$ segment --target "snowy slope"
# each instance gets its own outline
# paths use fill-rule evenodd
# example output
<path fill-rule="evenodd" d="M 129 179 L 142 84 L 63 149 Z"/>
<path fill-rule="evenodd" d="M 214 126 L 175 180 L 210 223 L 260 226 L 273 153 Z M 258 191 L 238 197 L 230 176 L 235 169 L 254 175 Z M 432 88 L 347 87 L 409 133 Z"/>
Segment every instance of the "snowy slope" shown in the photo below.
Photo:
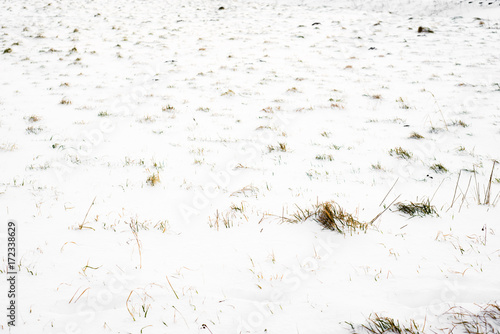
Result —
<path fill-rule="evenodd" d="M 0 7 L 0 220 L 15 219 L 19 225 L 19 310 L 17 333 L 349 333 L 374 313 L 425 324 L 425 333 L 450 328 L 451 320 L 444 313 L 454 306 L 471 308 L 500 300 L 500 246 L 499 165 L 493 170 L 490 204 L 483 204 L 494 160 L 500 160 L 500 17 L 498 1 L 487 4 L 445 1 L 265 1 L 69 1 L 1 1 Z M 394 202 L 419 202 L 430 199 L 438 214 L 412 218 L 391 206 L 366 231 L 343 235 L 323 228 L 312 219 L 293 225 L 285 219 L 320 202 L 334 201 L 366 223 Z M 388 152 L 400 147 L 413 155 L 407 160 Z M 434 34 L 417 33 L 419 26 L 431 28 Z M 1 227 L 2 246 L 6 240 L 6 228 Z M 2 317 L 0 328 L 7 332 L 6 318 Z M 8 257 L 2 250 L 2 272 Z M 430 167 L 444 165 L 446 173 Z M 1 293 L 8 290 L 2 278 Z M 424 138 L 410 138 L 415 132 Z"/>

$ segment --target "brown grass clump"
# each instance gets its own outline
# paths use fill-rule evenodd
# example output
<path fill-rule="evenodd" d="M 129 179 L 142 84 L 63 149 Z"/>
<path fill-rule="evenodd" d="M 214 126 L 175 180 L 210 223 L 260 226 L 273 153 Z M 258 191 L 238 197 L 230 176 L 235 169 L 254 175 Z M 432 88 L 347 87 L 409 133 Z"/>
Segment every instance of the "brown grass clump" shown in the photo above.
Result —
<path fill-rule="evenodd" d="M 272 146 L 274 145 L 268 145 L 268 148 L 269 152 L 276 151 L 283 152 L 287 152 L 287 144 L 285 143 L 279 142 L 278 145 Z"/>
<path fill-rule="evenodd" d="M 424 137 L 416 132 L 414 132 L 408 137 L 411 139 L 423 139 Z"/>
<path fill-rule="evenodd" d="M 396 156 L 403 159 L 411 159 L 413 155 L 412 153 L 400 147 L 397 147 L 388 151 L 391 156 Z"/>
<path fill-rule="evenodd" d="M 448 172 L 448 169 L 441 164 L 439 163 L 438 163 L 431 166 L 430 169 L 437 173 L 444 173 Z"/>
<path fill-rule="evenodd" d="M 302 222 L 310 218 L 312 218 L 326 229 L 338 232 L 343 234 L 358 230 L 366 231 L 368 224 L 360 222 L 350 214 L 345 211 L 342 207 L 333 201 L 329 201 L 315 205 L 312 210 L 307 209 L 303 210 L 299 208 L 297 212 L 287 219 L 288 222 L 295 223 Z"/>
<path fill-rule="evenodd" d="M 175 109 L 175 107 L 169 104 L 165 106 L 162 106 L 162 111 L 165 112 L 174 111 Z"/>
<path fill-rule="evenodd" d="M 453 328 L 462 328 L 464 333 L 485 334 L 487 333 L 500 334 L 500 305 L 497 303 L 491 303 L 484 306 L 480 306 L 479 312 L 475 313 L 468 310 L 462 307 L 453 307 L 447 313 L 452 315 Z"/>
<path fill-rule="evenodd" d="M 361 325 L 365 332 L 376 334 L 394 333 L 401 334 L 420 334 L 424 332 L 419 327 L 414 320 L 410 320 L 408 327 L 396 320 L 392 318 L 386 317 L 382 317 L 376 314 L 368 318 L 368 325 Z"/>
<path fill-rule="evenodd" d="M 155 186 L 156 184 L 160 183 L 160 180 L 159 173 L 154 173 L 147 177 L 146 183 L 151 186 Z"/>
<path fill-rule="evenodd" d="M 464 122 L 461 120 L 456 120 L 451 123 L 452 126 L 459 126 L 465 128 L 469 126 L 469 125 Z"/>
<path fill-rule="evenodd" d="M 39 116 L 35 115 L 31 115 L 28 119 L 28 121 L 32 123 L 40 121 L 42 119 Z"/>
<path fill-rule="evenodd" d="M 315 220 L 323 226 L 324 228 L 343 233 L 347 230 L 353 231 L 357 229 L 366 230 L 368 224 L 361 223 L 337 204 L 333 202 L 328 202 L 320 204 L 317 208 Z"/>

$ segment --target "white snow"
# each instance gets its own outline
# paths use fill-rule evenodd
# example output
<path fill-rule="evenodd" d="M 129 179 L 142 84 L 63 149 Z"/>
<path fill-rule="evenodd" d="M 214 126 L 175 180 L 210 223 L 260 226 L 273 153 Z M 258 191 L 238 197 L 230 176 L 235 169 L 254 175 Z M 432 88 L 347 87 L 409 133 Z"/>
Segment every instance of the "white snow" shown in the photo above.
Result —
<path fill-rule="evenodd" d="M 490 205 L 483 204 L 494 160 L 500 161 L 500 2 L 379 0 L 373 1 L 280 0 L 236 1 L 73 1 L 20 1 L 0 1 L 0 220 L 18 222 L 18 318 L 13 333 L 351 333 L 349 323 L 359 327 L 373 312 L 403 321 L 413 319 L 431 332 L 451 326 L 445 313 L 453 306 L 471 307 L 500 301 L 500 173 L 498 163 L 493 171 Z M 420 202 L 429 198 L 439 214 L 412 218 L 391 207 L 365 231 L 343 235 L 323 228 L 312 219 L 294 225 L 283 219 L 319 203 L 333 200 L 363 222 L 369 222 L 399 196 L 397 202 Z M 404 160 L 388 153 L 399 146 L 414 155 Z M 2 245 L 2 274 L 7 270 L 7 249 Z M 439 174 L 429 167 L 440 163 L 449 170 Z M 433 30 L 434 34 L 417 34 L 419 25 Z M 7 228 L 2 224 L 0 239 L 5 246 Z M 0 329 L 8 331 L 6 316 L 1 316 Z M 7 294 L 6 279 L 1 278 L 0 293 Z M 425 138 L 409 139 L 414 131 Z M 156 174 L 161 182 L 147 183 Z M 137 239 L 130 226 L 137 228 Z"/>

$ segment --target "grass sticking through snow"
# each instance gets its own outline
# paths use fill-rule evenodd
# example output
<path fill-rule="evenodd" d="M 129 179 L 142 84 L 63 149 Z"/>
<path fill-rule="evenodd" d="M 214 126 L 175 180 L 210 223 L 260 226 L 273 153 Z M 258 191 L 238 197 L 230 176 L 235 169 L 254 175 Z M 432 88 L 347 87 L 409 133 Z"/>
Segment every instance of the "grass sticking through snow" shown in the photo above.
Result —
<path fill-rule="evenodd" d="M 155 186 L 156 184 L 160 183 L 160 180 L 159 173 L 153 173 L 147 178 L 146 183 L 151 186 Z"/>
<path fill-rule="evenodd" d="M 462 328 L 464 333 L 485 334 L 487 333 L 500 334 L 500 305 L 497 303 L 492 303 L 484 306 L 480 306 L 480 312 L 474 313 L 462 307 L 454 307 L 446 313 L 452 314 L 453 320 L 452 319 L 453 327 Z"/>
<path fill-rule="evenodd" d="M 324 160 L 333 161 L 334 159 L 332 155 L 320 154 L 322 155 L 316 155 L 315 159 L 318 160 Z"/>
<path fill-rule="evenodd" d="M 347 232 L 352 232 L 358 230 L 366 231 L 368 224 L 360 222 L 350 214 L 345 211 L 341 206 L 334 202 L 331 201 L 318 204 L 311 210 L 307 209 L 303 210 L 299 208 L 297 212 L 287 219 L 288 222 L 295 223 L 302 222 L 310 218 L 312 218 L 326 229 L 338 232 L 344 234 Z"/>
<path fill-rule="evenodd" d="M 268 145 L 268 148 L 269 152 L 276 151 L 287 152 L 287 144 L 285 143 L 281 143 L 281 142 L 277 144 L 279 145 L 274 146 L 272 145 Z"/>
<path fill-rule="evenodd" d="M 441 164 L 439 163 L 431 166 L 430 169 L 437 173 L 444 173 L 448 172 L 448 169 Z"/>
<path fill-rule="evenodd" d="M 429 200 L 418 203 L 411 202 L 409 203 L 396 203 L 397 211 L 401 212 L 408 215 L 412 217 L 418 216 L 421 217 L 433 214 L 437 214 L 435 207 L 431 205 Z"/>
<path fill-rule="evenodd" d="M 424 137 L 416 132 L 414 132 L 408 137 L 411 139 L 423 139 Z"/>
<path fill-rule="evenodd" d="M 397 147 L 388 151 L 391 156 L 396 156 L 403 159 L 411 159 L 413 155 L 411 152 L 407 151 L 400 147 Z"/>
<path fill-rule="evenodd" d="M 394 333 L 401 334 L 419 334 L 423 333 L 423 332 L 414 320 L 410 320 L 409 325 L 407 326 L 392 318 L 386 317 L 382 317 L 376 314 L 369 317 L 368 320 L 368 324 L 361 326 L 365 332 L 376 334 Z"/>
<path fill-rule="evenodd" d="M 446 317 L 440 322 L 444 325 L 437 331 L 430 329 L 426 333 L 458 333 L 481 334 L 500 334 L 500 306 L 497 302 L 484 305 L 476 305 L 480 308 L 477 312 L 473 312 L 460 306 L 453 307 L 439 318 Z M 374 313 L 367 319 L 367 323 L 360 326 L 354 326 L 350 323 L 346 322 L 350 326 L 353 333 L 361 333 L 384 334 L 394 333 L 399 334 L 425 334 L 425 323 L 421 327 L 411 318 L 408 324 L 401 324 L 399 321 L 389 317 L 382 317 Z"/>

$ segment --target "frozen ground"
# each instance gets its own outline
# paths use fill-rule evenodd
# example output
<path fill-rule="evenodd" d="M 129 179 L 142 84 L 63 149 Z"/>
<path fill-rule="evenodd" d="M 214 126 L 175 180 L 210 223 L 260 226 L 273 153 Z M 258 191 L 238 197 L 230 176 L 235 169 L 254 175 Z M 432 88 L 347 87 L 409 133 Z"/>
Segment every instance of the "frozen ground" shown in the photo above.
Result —
<path fill-rule="evenodd" d="M 488 206 L 485 197 L 494 160 L 500 159 L 500 4 L 444 1 L 201 1 L 2 1 L 0 8 L 0 220 L 15 219 L 19 225 L 18 333 L 350 333 L 374 313 L 405 321 L 412 319 L 431 333 L 452 326 L 453 319 L 443 314 L 453 306 L 473 308 L 500 300 L 500 242 L 499 167 L 494 168 Z M 438 214 L 411 218 L 392 205 L 364 232 L 341 234 L 321 228 L 312 218 L 294 225 L 286 222 L 297 210 L 333 200 L 363 222 L 369 222 L 396 199 L 400 202 L 431 200 Z M 388 151 L 400 147 L 413 155 L 408 160 Z M 417 34 L 418 26 L 431 28 L 432 34 Z M 6 251 L 2 246 L 2 273 L 6 268 Z M 5 316 L 1 316 L 0 329 L 7 331 Z M 1 227 L 2 245 L 6 242 L 6 227 Z M 1 294 L 8 291 L 3 277 Z"/>

